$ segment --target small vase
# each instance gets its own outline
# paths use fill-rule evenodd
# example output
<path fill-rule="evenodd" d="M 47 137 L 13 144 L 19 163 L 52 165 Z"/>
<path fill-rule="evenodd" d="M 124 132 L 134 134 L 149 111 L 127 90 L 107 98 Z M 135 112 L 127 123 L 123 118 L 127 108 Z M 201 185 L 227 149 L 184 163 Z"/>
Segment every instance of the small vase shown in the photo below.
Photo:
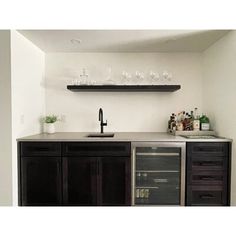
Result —
<path fill-rule="evenodd" d="M 51 134 L 55 133 L 55 127 L 54 123 L 47 123 L 45 124 L 46 132 L 46 133 Z"/>

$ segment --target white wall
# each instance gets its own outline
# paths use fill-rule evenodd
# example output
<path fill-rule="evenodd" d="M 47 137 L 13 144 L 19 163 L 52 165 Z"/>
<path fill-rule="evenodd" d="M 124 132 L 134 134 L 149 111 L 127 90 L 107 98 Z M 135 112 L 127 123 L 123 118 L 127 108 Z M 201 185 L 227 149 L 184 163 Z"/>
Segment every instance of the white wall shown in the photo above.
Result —
<path fill-rule="evenodd" d="M 12 205 L 12 170 L 11 166 L 12 162 L 11 159 L 11 155 L 12 151 L 11 146 L 12 130 L 11 125 L 11 67 L 10 62 L 11 58 L 10 49 L 10 30 L 0 30 L 0 118 L 1 116 L 0 123 L 0 205 Z"/>
<path fill-rule="evenodd" d="M 108 120 L 108 125 L 104 130 L 109 131 L 166 131 L 167 123 L 170 114 L 185 109 L 189 110 L 198 107 L 201 109 L 202 103 L 202 60 L 201 54 L 197 53 L 73 53 L 50 53 L 46 55 L 46 114 L 66 115 L 66 122 L 59 122 L 57 129 L 59 131 L 99 131 L 98 111 L 101 106 L 104 111 L 104 118 Z M 145 72 L 146 76 L 150 70 L 161 72 L 167 70 L 173 73 L 173 84 L 181 84 L 181 90 L 173 93 L 100 93 L 74 93 L 66 89 L 66 85 L 71 83 L 71 80 L 79 77 L 84 67 L 88 70 L 90 79 L 98 81 L 106 80 L 108 75 L 107 70 L 110 66 L 112 69 L 112 78 L 116 81 L 120 80 L 122 71 L 125 70 L 130 73 L 134 74 L 136 70 Z"/>
<path fill-rule="evenodd" d="M 236 140 L 236 121 L 235 123 L 236 112 L 235 106 L 236 96 L 236 31 L 232 31 L 218 41 L 204 52 L 203 63 L 203 106 L 205 111 L 209 114 L 211 122 L 213 126 L 219 133 L 219 135 L 232 138 L 234 140 Z M 236 146 L 233 142 L 232 169 L 232 190 L 231 197 L 233 205 L 236 205 L 236 168 L 235 170 L 236 162 L 235 158 L 236 150 Z"/>
<path fill-rule="evenodd" d="M 13 201 L 14 205 L 17 205 L 17 152 L 16 139 L 19 137 L 30 135 L 42 132 L 42 126 L 39 119 L 45 114 L 45 84 L 44 80 L 45 78 L 44 74 L 45 68 L 45 54 L 27 39 L 16 31 L 11 31 L 11 66 L 12 96 L 12 155 L 13 161 L 12 165 L 13 171 Z"/>
<path fill-rule="evenodd" d="M 0 31 L 0 76 L 1 82 L 0 90 L 1 124 L 0 161 L 0 205 L 10 205 L 12 201 L 11 180 L 11 153 L 12 151 L 13 200 L 15 206 L 17 203 L 17 173 L 16 138 L 41 132 L 42 130 L 39 120 L 45 113 L 45 105 L 47 114 L 66 115 L 66 120 L 57 124 L 58 131 L 99 131 L 98 110 L 101 106 L 104 110 L 104 116 L 108 121 L 108 127 L 104 127 L 106 131 L 165 131 L 168 117 L 170 113 L 185 109 L 189 110 L 198 107 L 209 115 L 213 126 L 222 136 L 236 138 L 236 125 L 233 118 L 236 114 L 233 103 L 236 99 L 235 63 L 236 59 L 236 32 L 231 32 L 219 40 L 202 54 L 198 53 L 73 53 L 56 53 L 46 54 L 46 64 L 44 53 L 16 31 Z M 172 93 L 74 93 L 66 90 L 66 85 L 71 83 L 72 79 L 78 78 L 84 68 L 88 69 L 90 79 L 103 82 L 107 77 L 107 70 L 110 66 L 112 70 L 112 79 L 119 82 L 123 69 L 134 75 L 136 70 L 145 72 L 146 77 L 150 70 L 160 72 L 167 70 L 173 73 L 173 84 L 181 84 L 182 90 Z M 233 157 L 232 190 L 232 204 L 236 205 L 235 159 Z M 45 102 L 45 75 L 46 77 L 46 105 Z M 233 144 L 233 156 L 236 152 Z"/>

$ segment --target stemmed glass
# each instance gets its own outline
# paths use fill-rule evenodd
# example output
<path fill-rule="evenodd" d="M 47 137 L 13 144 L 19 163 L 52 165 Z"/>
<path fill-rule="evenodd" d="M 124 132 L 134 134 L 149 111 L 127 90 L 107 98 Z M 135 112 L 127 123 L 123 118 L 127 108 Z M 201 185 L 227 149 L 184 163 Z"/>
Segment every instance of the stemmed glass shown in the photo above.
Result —
<path fill-rule="evenodd" d="M 131 82 L 132 77 L 131 74 L 127 73 L 129 72 L 123 71 L 122 74 L 122 83 L 125 85 L 129 85 Z"/>
<path fill-rule="evenodd" d="M 165 72 L 164 70 L 162 74 L 163 82 L 167 84 L 167 83 L 171 82 L 172 78 L 172 73 L 169 73 L 169 72 L 165 70 Z"/>
<path fill-rule="evenodd" d="M 160 77 L 159 73 L 156 73 L 152 71 L 150 71 L 149 75 L 151 80 L 151 84 L 153 85 L 158 84 L 159 79 Z"/>
<path fill-rule="evenodd" d="M 110 67 L 108 67 L 107 71 L 107 75 L 106 82 L 105 83 L 109 85 L 114 85 L 115 83 L 114 79 L 113 81 L 112 78 L 112 68 Z"/>
<path fill-rule="evenodd" d="M 135 75 L 137 79 L 139 85 L 144 84 L 144 74 L 142 72 L 136 71 Z"/>

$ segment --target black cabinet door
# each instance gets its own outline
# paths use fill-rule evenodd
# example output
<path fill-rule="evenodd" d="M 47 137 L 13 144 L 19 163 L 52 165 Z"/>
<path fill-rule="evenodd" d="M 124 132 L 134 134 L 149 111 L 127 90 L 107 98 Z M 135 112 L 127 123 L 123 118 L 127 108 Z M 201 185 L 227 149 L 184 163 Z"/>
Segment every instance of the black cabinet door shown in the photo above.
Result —
<path fill-rule="evenodd" d="M 98 164 L 97 163 L 97 159 L 90 157 L 83 157 L 63 157 L 63 197 L 64 205 L 68 205 L 87 206 L 97 205 L 97 168 Z"/>
<path fill-rule="evenodd" d="M 131 170 L 130 157 L 104 157 L 100 158 L 99 165 L 98 182 L 99 188 L 98 201 L 99 205 L 103 205 L 112 206 L 131 205 Z"/>
<path fill-rule="evenodd" d="M 47 206 L 60 205 L 62 200 L 61 170 L 61 157 L 22 157 L 21 160 L 21 204 L 25 206 Z"/>

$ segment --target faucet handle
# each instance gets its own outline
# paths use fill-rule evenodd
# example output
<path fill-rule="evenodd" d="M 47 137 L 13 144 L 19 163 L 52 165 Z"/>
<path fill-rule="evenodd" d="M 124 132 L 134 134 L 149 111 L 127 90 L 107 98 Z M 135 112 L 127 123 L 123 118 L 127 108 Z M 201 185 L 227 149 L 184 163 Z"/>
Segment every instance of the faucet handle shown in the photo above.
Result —
<path fill-rule="evenodd" d="M 107 126 L 107 119 L 106 122 L 103 123 L 104 126 Z"/>

